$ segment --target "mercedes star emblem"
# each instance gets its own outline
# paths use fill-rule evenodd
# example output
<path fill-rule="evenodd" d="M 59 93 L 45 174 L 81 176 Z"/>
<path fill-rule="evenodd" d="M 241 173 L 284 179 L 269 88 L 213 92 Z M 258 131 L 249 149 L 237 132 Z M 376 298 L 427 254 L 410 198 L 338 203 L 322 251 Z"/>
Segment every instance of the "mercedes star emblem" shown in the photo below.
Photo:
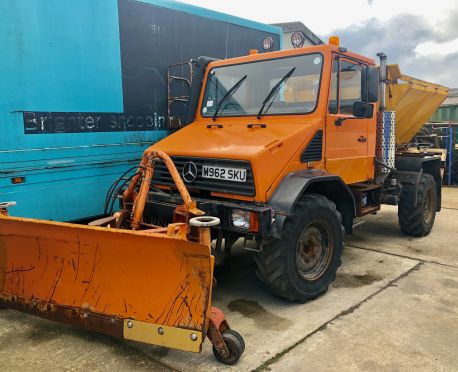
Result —
<path fill-rule="evenodd" d="M 198 170 L 196 164 L 192 162 L 188 162 L 184 164 L 182 171 L 182 175 L 185 182 L 190 183 L 195 181 L 197 177 Z"/>

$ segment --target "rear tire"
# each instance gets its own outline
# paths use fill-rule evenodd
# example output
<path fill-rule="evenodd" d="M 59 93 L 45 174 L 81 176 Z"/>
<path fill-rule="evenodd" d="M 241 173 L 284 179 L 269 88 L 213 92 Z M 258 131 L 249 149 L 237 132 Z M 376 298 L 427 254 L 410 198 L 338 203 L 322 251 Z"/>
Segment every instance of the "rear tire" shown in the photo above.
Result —
<path fill-rule="evenodd" d="M 399 225 L 403 233 L 417 237 L 427 236 L 431 231 L 434 224 L 437 206 L 437 192 L 435 180 L 430 174 L 423 173 L 421 176 L 418 187 L 417 200 L 415 207 L 408 203 L 409 189 L 402 192 L 398 209 L 398 215 Z"/>
<path fill-rule="evenodd" d="M 341 215 L 337 210 L 335 204 L 322 195 L 309 194 L 302 196 L 296 205 L 291 216 L 285 220 L 281 239 L 265 245 L 263 250 L 255 254 L 255 260 L 258 268 L 257 273 L 260 279 L 276 294 L 291 301 L 303 303 L 308 300 L 314 299 L 327 291 L 329 285 L 335 278 L 337 270 L 341 263 L 341 255 L 343 248 L 343 228 L 341 224 Z"/>

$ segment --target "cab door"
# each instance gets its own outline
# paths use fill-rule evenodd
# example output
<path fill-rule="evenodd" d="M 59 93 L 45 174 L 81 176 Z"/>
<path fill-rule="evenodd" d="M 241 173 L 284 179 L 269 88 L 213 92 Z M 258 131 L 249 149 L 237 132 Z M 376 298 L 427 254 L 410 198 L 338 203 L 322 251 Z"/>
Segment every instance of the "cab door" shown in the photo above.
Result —
<path fill-rule="evenodd" d="M 370 119 L 353 118 L 353 103 L 361 100 L 361 82 L 363 65 L 338 55 L 337 54 L 333 60 L 328 108 L 326 118 L 326 127 L 325 166 L 328 172 L 338 175 L 348 184 L 365 181 L 367 177 L 368 161 L 372 161 L 372 157 L 368 157 L 368 127 Z M 339 122 L 339 118 L 346 120 Z"/>

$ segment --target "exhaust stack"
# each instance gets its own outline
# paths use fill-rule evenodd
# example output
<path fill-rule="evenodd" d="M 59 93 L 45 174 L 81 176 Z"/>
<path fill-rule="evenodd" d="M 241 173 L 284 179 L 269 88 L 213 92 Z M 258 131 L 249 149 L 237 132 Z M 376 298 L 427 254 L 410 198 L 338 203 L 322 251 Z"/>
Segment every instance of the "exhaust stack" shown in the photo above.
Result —
<path fill-rule="evenodd" d="M 382 52 L 377 54 L 380 60 L 380 113 L 378 117 L 377 124 L 376 158 L 378 163 L 376 175 L 376 182 L 379 184 L 383 183 L 386 178 L 395 167 L 395 142 L 396 122 L 395 111 L 386 111 L 386 96 L 387 74 L 387 56 Z"/>

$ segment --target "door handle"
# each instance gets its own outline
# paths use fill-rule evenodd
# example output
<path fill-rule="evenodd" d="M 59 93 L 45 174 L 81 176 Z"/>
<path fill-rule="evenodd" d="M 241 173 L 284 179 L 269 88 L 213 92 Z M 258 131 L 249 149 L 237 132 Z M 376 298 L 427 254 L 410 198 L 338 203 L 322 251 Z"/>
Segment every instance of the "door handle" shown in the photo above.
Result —
<path fill-rule="evenodd" d="M 358 138 L 358 142 L 363 143 L 367 142 L 367 137 L 363 136 L 361 136 Z"/>

